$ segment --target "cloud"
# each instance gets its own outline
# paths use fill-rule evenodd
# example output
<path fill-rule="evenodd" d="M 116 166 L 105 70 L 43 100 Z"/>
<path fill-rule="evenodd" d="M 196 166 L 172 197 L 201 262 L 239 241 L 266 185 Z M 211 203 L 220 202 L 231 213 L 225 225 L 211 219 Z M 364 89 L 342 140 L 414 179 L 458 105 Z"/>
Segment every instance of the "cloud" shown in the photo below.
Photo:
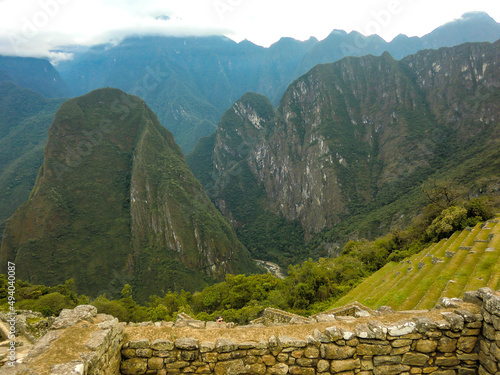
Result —
<path fill-rule="evenodd" d="M 349 2 L 337 0 L 310 0 L 306 2 L 290 0 L 73 0 L 0 0 L 0 54 L 50 58 L 53 62 L 70 57 L 61 46 L 80 45 L 88 46 L 105 43 L 117 43 L 128 36 L 139 35 L 190 36 L 225 35 L 237 41 L 248 39 L 257 44 L 267 46 L 285 36 L 303 40 L 313 36 L 323 40 L 333 29 L 356 30 L 364 34 L 376 33 L 388 40 L 400 33 L 420 36 L 472 9 L 470 9 L 470 0 L 373 0 L 354 0 Z M 500 19 L 500 9 L 490 0 L 475 0 L 474 4 L 476 8 L 487 12 L 496 19 Z"/>

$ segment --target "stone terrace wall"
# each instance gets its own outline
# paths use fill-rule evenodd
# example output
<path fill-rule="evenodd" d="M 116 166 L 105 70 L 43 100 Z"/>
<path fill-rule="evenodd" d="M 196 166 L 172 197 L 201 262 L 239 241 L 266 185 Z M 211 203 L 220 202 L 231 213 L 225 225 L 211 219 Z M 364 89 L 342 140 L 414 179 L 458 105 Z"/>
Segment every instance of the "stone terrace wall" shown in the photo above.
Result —
<path fill-rule="evenodd" d="M 428 374 L 441 375 L 500 375 L 500 295 L 487 287 L 475 292 L 466 293 L 463 304 L 451 299 L 444 301 L 445 310 L 434 310 L 424 314 L 410 313 L 397 316 L 409 316 L 401 321 L 394 315 L 357 319 L 353 322 L 340 321 L 322 324 L 302 324 L 298 326 L 305 337 L 291 337 L 285 334 L 277 334 L 258 341 L 237 342 L 215 329 L 195 329 L 188 332 L 212 332 L 198 337 L 214 337 L 213 342 L 180 335 L 182 328 L 171 327 L 170 340 L 160 338 L 152 341 L 143 338 L 142 325 L 134 334 L 134 340 L 127 339 L 127 330 L 112 317 L 100 315 L 90 306 L 82 306 L 64 312 L 56 321 L 50 332 L 37 342 L 25 363 L 14 369 L 0 369 L 0 374 L 40 375 L 49 374 L 125 374 L 156 374 L 160 375 L 201 374 L 229 375 L 260 374 L 324 375 L 329 374 L 354 375 Z M 47 353 L 65 347 L 81 345 L 82 353 L 71 347 L 78 355 L 71 362 L 56 355 L 50 365 L 46 363 Z M 72 342 L 59 343 L 78 329 L 80 333 Z M 163 332 L 164 327 L 146 326 L 147 332 Z M 288 326 L 280 326 L 278 332 L 296 332 Z M 250 330 L 258 328 L 240 327 L 233 330 Z M 49 370 L 39 371 L 41 363 Z M 260 327 L 261 333 L 270 331 Z"/>
<path fill-rule="evenodd" d="M 500 373 L 500 298 L 485 288 L 478 290 L 477 297 L 483 301 L 481 313 L 484 319 L 482 330 L 482 336 L 480 342 L 479 360 L 480 364 L 479 371 L 480 375 L 492 374 L 496 375 Z"/>
<path fill-rule="evenodd" d="M 375 322 L 358 325 L 351 331 L 333 326 L 324 331 L 314 330 L 311 335 L 303 339 L 286 336 L 271 337 L 266 341 L 237 343 L 221 337 L 214 342 L 200 342 L 194 338 L 180 338 L 174 341 L 158 340 L 151 342 L 144 340 L 126 342 L 122 350 L 121 374 L 182 374 L 189 373 L 225 375 L 248 374 L 281 374 L 314 375 L 335 373 L 368 375 L 409 374 L 473 375 L 477 373 L 479 365 L 477 346 L 483 320 L 482 316 L 465 309 L 456 309 L 455 312 L 442 312 L 442 319 L 434 321 L 426 317 L 421 317 L 399 322 L 388 326 Z"/>
<path fill-rule="evenodd" d="M 6 365 L 0 368 L 0 374 L 33 375 L 114 375 L 119 374 L 121 356 L 120 352 L 123 342 L 124 323 L 119 323 L 117 319 L 110 315 L 97 314 L 97 310 L 94 306 L 86 305 L 81 305 L 73 309 L 64 309 L 55 320 L 49 330 L 31 349 L 22 363 L 18 363 L 13 367 Z"/>

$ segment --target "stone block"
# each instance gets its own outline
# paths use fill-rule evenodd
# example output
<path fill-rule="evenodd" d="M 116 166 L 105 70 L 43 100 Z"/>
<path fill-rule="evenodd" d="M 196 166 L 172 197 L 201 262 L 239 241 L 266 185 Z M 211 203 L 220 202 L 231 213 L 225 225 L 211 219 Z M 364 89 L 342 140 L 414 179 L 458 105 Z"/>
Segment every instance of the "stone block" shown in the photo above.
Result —
<path fill-rule="evenodd" d="M 187 367 L 191 364 L 189 362 L 183 361 L 178 361 L 166 364 L 165 365 L 167 372 L 168 372 L 173 369 L 182 369 Z"/>
<path fill-rule="evenodd" d="M 300 359 L 296 359 L 296 363 L 301 366 L 306 367 L 314 367 L 317 365 L 318 361 L 318 359 L 304 358 L 298 358 Z"/>
<path fill-rule="evenodd" d="M 270 355 L 264 355 L 263 357 L 262 355 L 262 360 L 267 366 L 271 366 L 275 364 L 276 362 L 276 360 L 274 356 Z"/>
<path fill-rule="evenodd" d="M 149 348 L 150 348 L 150 344 L 149 340 L 145 339 L 140 339 L 142 340 L 129 341 L 124 348 L 138 349 Z"/>
<path fill-rule="evenodd" d="M 197 350 L 199 347 L 199 342 L 197 339 L 190 337 L 181 337 L 183 338 L 176 339 L 174 343 L 175 347 L 182 350 Z"/>
<path fill-rule="evenodd" d="M 331 361 L 330 370 L 331 372 L 335 374 L 336 373 L 358 369 L 361 367 L 360 360 L 359 358 L 355 358 L 357 359 L 337 360 Z"/>
<path fill-rule="evenodd" d="M 198 351 L 192 350 L 193 351 L 188 350 L 184 350 L 182 351 L 181 352 L 181 359 L 185 361 L 193 361 L 197 359 L 198 357 Z"/>
<path fill-rule="evenodd" d="M 430 356 L 427 355 L 422 353 L 417 353 L 411 352 L 413 353 L 408 353 L 404 354 L 402 360 L 402 364 L 406 365 L 422 367 L 429 361 L 430 357 Z"/>
<path fill-rule="evenodd" d="M 162 358 L 156 357 L 151 357 L 153 358 L 149 358 L 147 364 L 149 365 L 147 366 L 149 370 L 159 370 L 163 368 L 164 363 Z"/>
<path fill-rule="evenodd" d="M 411 350 L 411 346 L 404 346 L 406 347 L 392 348 L 390 355 L 401 355 L 406 353 L 410 351 Z"/>
<path fill-rule="evenodd" d="M 139 357 L 144 358 L 148 358 L 152 357 L 153 352 L 152 349 L 146 348 L 142 348 L 140 349 L 136 349 L 136 356 Z"/>
<path fill-rule="evenodd" d="M 330 362 L 326 360 L 319 360 L 317 364 L 316 368 L 318 372 L 325 372 L 329 370 L 330 366 Z"/>
<path fill-rule="evenodd" d="M 437 350 L 440 352 L 445 353 L 450 353 L 455 352 L 457 343 L 457 341 L 459 340 L 445 336 L 438 340 Z"/>
<path fill-rule="evenodd" d="M 395 375 L 403 373 L 401 372 L 406 372 L 410 370 L 410 367 L 405 365 L 399 364 L 395 365 L 387 365 L 376 367 L 373 370 L 373 374 L 376 375 Z"/>
<path fill-rule="evenodd" d="M 351 347 L 347 346 L 339 346 L 335 344 L 322 344 L 320 347 L 320 354 L 321 358 L 326 359 L 334 359 L 336 360 L 341 359 L 345 359 L 353 357 L 356 352 L 356 348 Z"/>
<path fill-rule="evenodd" d="M 415 323 L 416 325 L 416 330 L 420 333 L 425 333 L 429 331 L 437 329 L 437 323 L 430 319 L 430 318 L 423 316 L 419 317 L 412 318 Z"/>
<path fill-rule="evenodd" d="M 463 336 L 458 339 L 457 348 L 457 349 L 462 351 L 466 353 L 469 353 L 473 351 L 476 345 L 478 340 L 478 336 Z"/>
<path fill-rule="evenodd" d="M 422 339 L 417 341 L 415 349 L 417 352 L 426 353 L 431 353 L 435 351 L 439 342 L 432 340 L 426 340 Z"/>
<path fill-rule="evenodd" d="M 230 352 L 230 357 L 233 359 L 240 358 L 244 358 L 247 354 L 248 353 L 244 350 L 235 350 L 237 351 Z"/>
<path fill-rule="evenodd" d="M 499 363 L 500 361 L 500 348 L 497 343 L 492 343 L 490 347 L 490 353 Z"/>
<path fill-rule="evenodd" d="M 128 375 L 137 375 L 144 374 L 146 373 L 148 364 L 147 363 L 147 359 L 139 358 L 133 358 L 121 362 L 120 368 L 121 374 Z"/>
<path fill-rule="evenodd" d="M 151 347 L 154 350 L 173 350 L 174 348 L 174 343 L 171 341 L 158 339 L 152 342 Z"/>
<path fill-rule="evenodd" d="M 478 353 L 459 353 L 458 352 L 457 357 L 460 361 L 477 361 L 479 360 L 479 356 Z"/>
<path fill-rule="evenodd" d="M 267 368 L 267 374 L 272 375 L 284 375 L 288 374 L 289 366 L 283 363 L 279 363 Z M 229 375 L 231 374 L 226 374 Z"/>
<path fill-rule="evenodd" d="M 479 361 L 482 366 L 488 371 L 493 374 L 495 374 L 498 370 L 498 365 L 494 359 L 494 357 L 490 355 L 487 355 L 480 351 L 479 356 Z"/>
<path fill-rule="evenodd" d="M 210 353 L 203 353 L 201 356 L 203 362 L 212 363 L 216 363 L 218 359 L 218 354 L 213 352 L 208 352 Z"/>
<path fill-rule="evenodd" d="M 215 365 L 214 371 L 215 375 L 235 375 L 246 374 L 247 372 L 246 368 L 242 359 L 237 359 L 235 360 L 219 362 Z"/>
<path fill-rule="evenodd" d="M 127 359 L 130 358 L 136 357 L 135 353 L 135 349 L 124 349 L 122 350 L 121 351 L 122 357 L 127 358 Z"/>
<path fill-rule="evenodd" d="M 471 323 L 476 321 L 477 319 L 475 314 L 470 311 L 466 309 L 457 309 L 453 312 L 463 317 L 465 322 L 467 323 Z"/>
<path fill-rule="evenodd" d="M 246 365 L 245 368 L 246 372 L 253 375 L 265 375 L 266 373 L 266 365 L 262 363 L 254 363 L 256 364 Z"/>
<path fill-rule="evenodd" d="M 213 351 L 215 348 L 215 344 L 211 342 L 203 342 L 199 344 L 199 347 L 200 353 L 205 353 Z"/>
<path fill-rule="evenodd" d="M 477 375 L 478 372 L 477 369 L 473 368 L 461 368 L 459 369 L 458 370 L 458 375 Z"/>
<path fill-rule="evenodd" d="M 410 334 L 416 331 L 416 323 L 412 321 L 408 320 L 404 320 L 396 323 L 387 327 L 389 336 L 397 337 L 405 335 Z"/>
<path fill-rule="evenodd" d="M 316 373 L 314 368 L 310 368 L 297 366 L 290 366 L 288 370 L 288 374 L 295 375 L 315 375 Z"/>
<path fill-rule="evenodd" d="M 63 309 L 59 315 L 52 324 L 50 328 L 52 330 L 62 329 L 74 325 L 80 321 L 85 320 L 90 320 L 97 316 L 97 307 L 90 305 L 80 305 L 72 309 Z"/>
<path fill-rule="evenodd" d="M 309 346 L 304 351 L 304 356 L 307 358 L 319 358 L 320 354 L 320 352 L 318 348 Z"/>
<path fill-rule="evenodd" d="M 386 356 L 374 356 L 373 359 L 373 365 L 376 367 L 384 365 L 391 365 L 398 364 L 402 363 L 402 356 L 392 356 L 388 355 Z"/>
<path fill-rule="evenodd" d="M 455 356 L 447 356 L 449 357 L 442 356 L 438 356 L 437 358 L 436 356 L 435 362 L 436 366 L 444 366 L 449 367 L 458 365 L 460 362 L 460 360 Z"/>
<path fill-rule="evenodd" d="M 252 349 L 256 348 L 257 344 L 256 342 L 252 341 L 246 341 L 248 342 L 239 343 L 237 348 L 245 350 Z"/>
<path fill-rule="evenodd" d="M 306 347 L 307 344 L 305 340 L 298 339 L 288 336 L 284 335 L 280 335 L 277 339 L 278 345 L 279 346 L 283 348 L 294 347 L 299 348 Z"/>
<path fill-rule="evenodd" d="M 450 312 L 443 312 L 441 314 L 446 321 L 450 324 L 450 329 L 453 331 L 461 331 L 464 327 L 464 322 L 465 324 L 464 318 L 460 315 Z"/>
<path fill-rule="evenodd" d="M 409 346 L 412 344 L 413 340 L 405 339 L 397 339 L 391 342 L 392 347 L 396 348 L 400 347 Z"/>
<path fill-rule="evenodd" d="M 196 370 L 196 374 L 211 374 L 212 372 L 209 365 L 207 364 L 206 364 L 199 366 Z"/>
<path fill-rule="evenodd" d="M 327 343 L 329 342 L 329 338 L 318 330 L 319 329 L 315 329 L 313 332 L 313 338 L 321 343 Z M 335 328 L 337 327 L 332 327 L 328 328 L 326 329 Z M 341 338 L 341 336 L 338 337 Z M 331 340 L 334 341 L 336 340 Z M 340 332 L 339 333 L 340 335 Z"/>
<path fill-rule="evenodd" d="M 495 341 L 495 336 L 496 332 L 494 328 L 491 324 L 485 323 L 484 322 L 482 332 L 484 337 L 491 341 Z"/>

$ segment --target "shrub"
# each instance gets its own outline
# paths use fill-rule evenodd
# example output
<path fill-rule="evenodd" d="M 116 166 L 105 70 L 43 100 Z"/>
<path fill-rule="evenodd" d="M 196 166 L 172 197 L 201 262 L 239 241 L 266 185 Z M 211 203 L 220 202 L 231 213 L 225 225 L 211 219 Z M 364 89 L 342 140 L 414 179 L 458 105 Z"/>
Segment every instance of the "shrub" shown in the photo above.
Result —
<path fill-rule="evenodd" d="M 55 316 L 59 315 L 62 309 L 66 308 L 70 309 L 76 307 L 68 298 L 57 292 L 53 292 L 55 293 L 50 293 L 43 296 L 38 299 L 34 307 L 35 310 L 41 312 L 45 316 Z"/>
<path fill-rule="evenodd" d="M 432 221 L 431 225 L 426 229 L 426 235 L 429 240 L 434 240 L 436 241 L 449 236 L 455 231 L 461 229 L 467 218 L 467 211 L 464 207 L 452 206 L 450 208 L 444 209 L 438 217 Z"/>

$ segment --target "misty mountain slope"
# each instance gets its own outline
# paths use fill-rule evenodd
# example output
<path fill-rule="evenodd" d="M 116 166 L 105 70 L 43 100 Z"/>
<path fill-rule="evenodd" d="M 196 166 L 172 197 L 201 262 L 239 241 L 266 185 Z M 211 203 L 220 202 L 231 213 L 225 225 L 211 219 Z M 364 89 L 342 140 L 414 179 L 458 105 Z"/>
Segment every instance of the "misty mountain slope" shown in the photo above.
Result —
<path fill-rule="evenodd" d="M 411 37 L 401 34 L 388 43 L 377 35 L 365 36 L 355 31 L 348 33 L 341 30 L 335 30 L 326 38 L 315 45 L 305 56 L 297 70 L 297 76 L 306 72 L 319 63 L 327 63 L 336 61 L 345 56 L 364 56 L 369 54 L 380 55 L 385 51 L 389 52 L 396 60 L 425 49 L 437 49 L 443 47 L 450 47 L 469 42 L 494 42 L 500 39 L 500 24 L 484 12 L 470 12 L 464 14 L 461 18 L 447 23 L 420 38 L 416 37 Z"/>
<path fill-rule="evenodd" d="M 69 90 L 66 84 L 54 67 L 47 61 L 42 59 L 4 56 L 0 56 L 0 82 L 12 82 L 20 86 L 37 92 L 48 98 L 56 98 L 69 96 Z"/>
<path fill-rule="evenodd" d="M 35 92 L 21 87 L 9 82 L 0 82 L 0 197 L 0 228 L 3 228 L 4 221 L 9 218 L 22 203 L 27 200 L 36 178 L 38 170 L 43 160 L 43 151 L 46 142 L 48 129 L 53 120 L 56 111 L 63 101 L 62 99 L 47 99 Z"/>
<path fill-rule="evenodd" d="M 28 201 L 24 203 L 8 221 L 5 228 L 0 254 L 3 269 L 9 260 L 20 264 L 17 277 L 36 283 L 55 285 L 73 277 L 78 291 L 94 296 L 104 293 L 113 294 L 127 282 L 132 285 L 138 298 L 144 301 L 152 293 L 160 294 L 170 289 L 197 289 L 214 280 L 221 280 L 226 273 L 258 272 L 257 268 L 250 259 L 247 251 L 237 239 L 233 229 L 207 198 L 201 186 L 188 169 L 181 151 L 168 131 L 160 125 L 157 118 L 140 98 L 127 95 L 117 89 L 102 89 L 66 102 L 60 108 L 50 129 L 42 167 Z"/>
<path fill-rule="evenodd" d="M 290 85 L 282 99 L 273 120 L 268 120 L 258 139 L 246 136 L 247 128 L 238 120 L 232 121 L 240 139 L 245 140 L 245 156 L 230 151 L 236 149 L 226 130 L 230 125 L 221 122 L 215 137 L 204 139 L 188 158 L 190 165 L 197 165 L 196 157 L 203 155 L 203 165 L 208 166 L 207 158 L 212 160 L 211 173 L 205 171 L 201 180 L 206 188 L 239 178 L 233 166 L 243 163 L 247 166 L 239 171 L 250 171 L 251 186 L 259 186 L 258 197 L 276 215 L 282 215 L 289 221 L 299 220 L 308 237 L 337 227 L 346 232 L 345 223 L 360 236 L 373 237 L 398 220 L 419 209 L 424 202 L 418 196 L 421 184 L 430 177 L 453 181 L 475 194 L 480 191 L 498 194 L 498 169 L 500 113 L 499 41 L 493 44 L 487 43 L 464 44 L 456 47 L 422 51 L 397 62 L 387 52 L 381 56 L 349 57 L 332 64 L 318 65 Z M 212 199 L 229 219 L 234 216 L 223 189 L 218 189 Z M 243 194 L 247 186 L 242 183 L 233 186 L 233 195 Z M 256 118 L 251 109 L 247 109 L 247 122 Z M 332 241 L 339 237 L 332 232 L 325 237 Z M 227 150 L 225 159 L 218 156 L 220 150 Z M 238 224 L 249 227 L 252 220 Z"/>
<path fill-rule="evenodd" d="M 283 38 L 268 48 L 259 47 L 248 41 L 237 43 L 221 36 L 207 37 L 140 37 L 128 38 L 118 45 L 107 45 L 92 47 L 85 53 L 78 53 L 72 61 L 61 62 L 56 68 L 77 96 L 102 87 L 115 87 L 142 97 L 159 117 L 162 124 L 172 132 L 185 153 L 192 151 L 198 139 L 213 132 L 224 111 L 246 92 L 251 91 L 266 95 L 276 106 L 291 82 L 318 64 L 334 62 L 346 56 L 380 55 L 387 50 L 398 60 L 425 48 L 436 48 L 459 44 L 465 42 L 495 41 L 500 38 L 500 25 L 483 12 L 465 14 L 462 18 L 441 27 L 421 38 L 409 38 L 402 35 L 388 43 L 376 35 L 365 37 L 357 32 L 334 31 L 324 40 L 318 41 L 314 38 L 302 42 L 288 38 Z"/>

